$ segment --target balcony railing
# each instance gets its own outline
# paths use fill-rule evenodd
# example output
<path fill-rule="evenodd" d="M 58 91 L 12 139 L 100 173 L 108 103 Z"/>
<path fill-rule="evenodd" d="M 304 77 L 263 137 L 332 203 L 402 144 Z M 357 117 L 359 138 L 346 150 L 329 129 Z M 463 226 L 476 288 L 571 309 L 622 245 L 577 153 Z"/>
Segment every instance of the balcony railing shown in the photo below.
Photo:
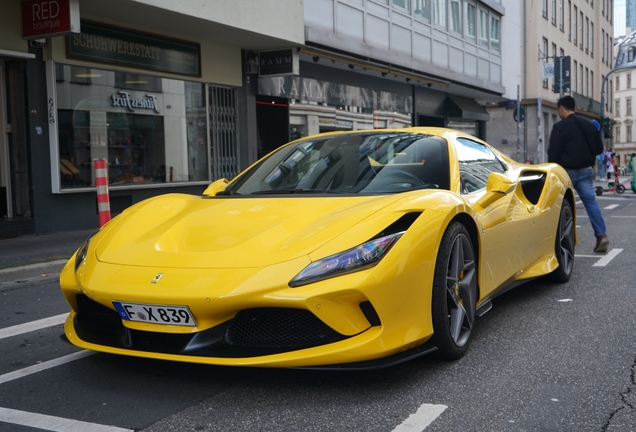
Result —
<path fill-rule="evenodd" d="M 600 102 L 587 97 L 577 93 L 573 92 L 572 95 L 575 100 L 577 110 L 585 110 L 591 113 L 594 113 L 600 116 L 601 106 Z"/>

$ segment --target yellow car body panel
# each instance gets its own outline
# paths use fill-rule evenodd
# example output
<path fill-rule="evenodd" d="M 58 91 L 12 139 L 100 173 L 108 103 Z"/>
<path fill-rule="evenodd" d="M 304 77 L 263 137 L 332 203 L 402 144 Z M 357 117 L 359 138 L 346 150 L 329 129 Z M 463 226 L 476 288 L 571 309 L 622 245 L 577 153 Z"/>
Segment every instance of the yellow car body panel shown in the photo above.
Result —
<path fill-rule="evenodd" d="M 498 291 L 516 281 L 549 274 L 559 266 L 555 253 L 555 236 L 562 203 L 573 192 L 567 173 L 555 164 L 523 165 L 497 154 L 508 167 L 507 173 L 492 177 L 487 188 L 468 193 L 462 192 L 462 177 L 453 140 L 462 137 L 484 143 L 468 135 L 442 128 L 413 128 L 390 132 L 422 134 L 444 138 L 448 143 L 449 189 L 414 189 L 399 193 L 357 194 L 326 196 L 266 196 L 243 197 L 221 196 L 227 181 L 216 181 L 203 196 L 172 194 L 155 197 L 132 206 L 107 224 L 67 263 L 60 276 L 60 286 L 72 310 L 64 327 L 67 338 L 78 347 L 109 353 L 221 365 L 283 367 L 332 365 L 384 358 L 425 344 L 435 332 L 431 315 L 435 267 L 442 238 L 451 221 L 462 220 L 471 232 L 478 261 L 478 306 L 490 300 Z M 212 332 L 233 321 L 242 311 L 262 308 L 304 310 L 341 336 L 342 340 L 301 349 L 244 356 L 203 355 L 127 348 L 126 342 L 103 343 L 82 335 L 79 299 L 115 312 L 114 303 L 188 307 L 197 325 L 191 326 L 121 320 L 124 334 L 172 335 L 176 338 Z M 291 283 L 308 265 L 362 245 L 411 214 L 407 228 L 388 253 L 372 266 L 292 287 Z M 545 186 L 534 203 L 526 196 L 520 178 L 528 173 L 545 174 Z M 240 182 L 258 163 L 229 183 Z M 374 313 L 360 306 L 371 303 Z"/>

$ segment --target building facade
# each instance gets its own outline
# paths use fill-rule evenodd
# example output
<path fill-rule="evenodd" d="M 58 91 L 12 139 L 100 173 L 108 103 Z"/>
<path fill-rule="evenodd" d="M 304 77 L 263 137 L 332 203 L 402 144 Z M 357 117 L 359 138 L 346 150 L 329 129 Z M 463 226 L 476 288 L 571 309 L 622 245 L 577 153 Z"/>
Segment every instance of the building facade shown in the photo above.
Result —
<path fill-rule="evenodd" d="M 615 21 L 614 32 L 614 37 L 617 38 L 629 35 L 634 30 L 636 30 L 636 0 L 614 0 Z"/>
<path fill-rule="evenodd" d="M 571 95 L 575 98 L 578 113 L 590 119 L 600 119 L 601 92 L 603 88 L 607 95 L 605 99 L 605 111 L 609 116 L 613 108 L 611 103 L 613 91 L 611 81 L 604 82 L 604 78 L 613 66 L 613 0 L 542 0 L 537 2 L 527 1 L 518 2 L 520 6 L 521 35 L 525 35 L 518 49 L 522 52 L 520 94 L 521 104 L 525 112 L 525 119 L 521 124 L 521 156 L 518 160 L 526 160 L 532 163 L 542 163 L 547 161 L 547 148 L 552 127 L 558 120 L 556 102 L 561 95 Z M 488 109 L 494 119 L 500 118 L 508 131 L 513 120 L 512 112 L 504 112 L 507 107 L 492 107 Z M 555 71 L 563 70 L 563 80 L 555 79 Z M 510 135 L 503 140 L 510 143 Z M 495 136 L 490 142 L 498 142 Z M 605 145 L 612 145 L 609 139 Z M 496 115 L 498 111 L 505 114 Z"/>
<path fill-rule="evenodd" d="M 129 0 L 96 1 L 62 0 L 51 2 L 0 0 L 0 237 L 98 227 L 94 159 L 107 159 L 111 211 L 114 215 L 134 203 L 157 194 L 173 192 L 200 193 L 214 178 L 232 177 L 256 158 L 255 127 L 248 122 L 256 108 L 246 105 L 244 68 L 250 65 L 246 53 L 304 45 L 303 6 L 299 0 L 239 0 L 231 2 L 180 2 Z M 59 36 L 49 35 L 30 41 L 22 37 L 30 30 L 55 25 L 64 6 L 72 9 L 81 25 L 77 31 Z M 25 17 L 45 20 L 35 23 L 25 24 Z M 273 20 L 286 25 L 270 25 Z"/>
<path fill-rule="evenodd" d="M 636 80 L 636 72 L 634 68 L 636 64 L 636 32 L 633 32 L 620 40 L 615 47 L 616 62 L 615 71 L 610 78 L 613 82 L 615 91 L 612 102 L 614 107 L 612 118 L 613 146 L 612 150 L 616 153 L 615 158 L 616 165 L 625 169 L 630 167 L 632 157 L 636 152 L 636 131 L 634 122 L 636 97 Z"/>

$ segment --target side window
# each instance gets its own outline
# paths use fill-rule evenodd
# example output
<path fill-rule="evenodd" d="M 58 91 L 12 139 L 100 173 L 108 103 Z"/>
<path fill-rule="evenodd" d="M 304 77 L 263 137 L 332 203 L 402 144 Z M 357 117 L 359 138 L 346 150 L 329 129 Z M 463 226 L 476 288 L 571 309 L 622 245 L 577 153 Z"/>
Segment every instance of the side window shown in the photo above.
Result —
<path fill-rule="evenodd" d="M 458 138 L 456 147 L 459 166 L 462 189 L 462 193 L 470 193 L 485 188 L 487 183 L 488 178 L 491 172 L 496 172 L 503 173 L 507 170 L 505 166 L 487 146 L 472 140 L 464 138 Z"/>

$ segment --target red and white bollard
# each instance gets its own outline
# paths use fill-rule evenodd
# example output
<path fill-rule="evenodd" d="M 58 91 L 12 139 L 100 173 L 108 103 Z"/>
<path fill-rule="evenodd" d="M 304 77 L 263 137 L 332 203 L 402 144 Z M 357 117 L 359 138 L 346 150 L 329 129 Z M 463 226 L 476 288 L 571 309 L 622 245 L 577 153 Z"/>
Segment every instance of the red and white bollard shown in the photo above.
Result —
<path fill-rule="evenodd" d="M 107 159 L 94 159 L 95 169 L 95 179 L 97 190 L 98 211 L 100 227 L 103 226 L 111 219 L 108 187 Z"/>

